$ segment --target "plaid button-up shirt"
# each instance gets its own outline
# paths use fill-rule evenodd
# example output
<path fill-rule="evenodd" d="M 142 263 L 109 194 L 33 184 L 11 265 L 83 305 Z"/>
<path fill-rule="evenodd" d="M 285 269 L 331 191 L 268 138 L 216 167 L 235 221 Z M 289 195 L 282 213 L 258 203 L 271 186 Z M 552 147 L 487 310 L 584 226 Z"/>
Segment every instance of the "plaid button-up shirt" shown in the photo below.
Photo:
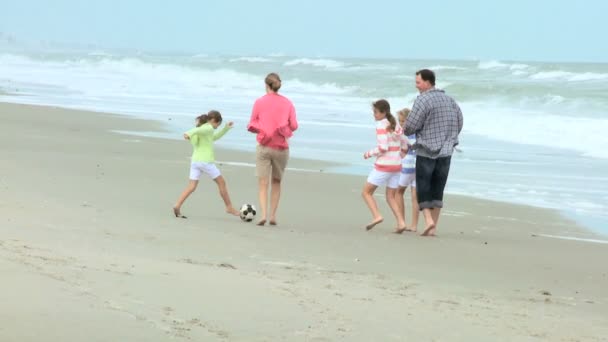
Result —
<path fill-rule="evenodd" d="M 416 144 L 414 145 L 417 155 L 430 158 L 435 158 L 451 156 L 455 147 L 458 143 L 458 136 L 462 129 L 463 125 L 463 116 L 460 108 L 452 98 L 445 94 L 443 90 L 433 88 L 420 94 L 416 99 L 406 121 L 405 130 L 405 135 L 416 134 Z"/>

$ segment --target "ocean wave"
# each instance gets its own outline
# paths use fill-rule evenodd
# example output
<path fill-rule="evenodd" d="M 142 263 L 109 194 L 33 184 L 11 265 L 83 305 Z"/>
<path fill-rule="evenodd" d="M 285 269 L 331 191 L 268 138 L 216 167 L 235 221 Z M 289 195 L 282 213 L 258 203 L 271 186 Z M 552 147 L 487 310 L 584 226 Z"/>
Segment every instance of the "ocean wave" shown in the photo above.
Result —
<path fill-rule="evenodd" d="M 492 60 L 490 61 L 480 61 L 478 65 L 478 69 L 482 70 L 499 69 L 508 69 L 513 71 L 529 69 L 530 65 L 519 63 L 512 63 L 514 64 L 504 63 L 496 60 Z"/>
<path fill-rule="evenodd" d="M 540 146 L 572 151 L 578 154 L 603 159 L 608 159 L 608 150 L 603 147 L 608 145 L 608 137 L 605 133 L 608 129 L 608 118 L 586 118 L 553 114 L 538 110 L 517 108 L 510 108 L 502 104 L 480 103 L 462 103 L 461 107 L 465 116 L 464 130 L 469 133 L 494 139 L 517 144 Z M 550 95 L 544 100 L 556 104 L 564 101 L 561 96 Z"/>
<path fill-rule="evenodd" d="M 492 61 L 480 61 L 478 65 L 478 69 L 484 70 L 500 68 L 504 68 L 508 67 L 508 64 L 502 63 L 498 61 L 494 60 L 490 60 Z"/>
<path fill-rule="evenodd" d="M 530 66 L 526 64 L 511 64 L 510 66 L 509 64 L 509 69 L 512 70 L 524 70 L 530 68 Z"/>
<path fill-rule="evenodd" d="M 272 60 L 268 58 L 262 57 L 237 57 L 239 58 L 235 58 L 228 60 L 231 62 L 239 62 L 258 63 L 265 63 L 272 62 Z"/>
<path fill-rule="evenodd" d="M 442 65 L 435 65 L 427 68 L 434 71 L 443 70 L 451 70 L 458 71 L 467 70 L 467 68 L 463 67 L 456 66 Z"/>
<path fill-rule="evenodd" d="M 547 94 L 549 95 L 544 96 L 544 102 L 547 104 L 552 105 L 561 104 L 565 102 L 565 98 L 563 96 L 557 95 Z"/>
<path fill-rule="evenodd" d="M 334 94 L 338 95 L 343 94 L 349 94 L 355 92 L 360 88 L 354 86 L 346 87 L 336 85 L 338 84 L 327 82 L 329 83 L 316 84 L 304 82 L 296 78 L 289 80 L 284 83 L 289 86 L 290 90 L 301 93 L 311 93 Z"/>
<path fill-rule="evenodd" d="M 61 61 L 33 59 L 25 56 L 2 54 L 0 58 L 0 76 L 25 84 L 40 84 L 92 96 L 130 96 L 147 97 L 175 95 L 184 97 L 205 94 L 237 93 L 238 95 L 258 93 L 263 76 L 234 70 L 227 68 L 205 68 L 178 64 L 149 62 L 135 57 L 123 58 L 98 58 L 80 57 Z M 290 93 L 319 94 L 326 96 L 348 94 L 356 90 L 356 87 L 344 87 L 331 82 L 315 83 L 294 78 L 283 80 L 283 90 Z"/>
<path fill-rule="evenodd" d="M 535 80 L 545 81 L 554 80 L 563 80 L 571 82 L 580 82 L 589 81 L 604 80 L 608 79 L 608 73 L 600 73 L 588 72 L 578 73 L 566 71 L 557 70 L 555 71 L 544 71 L 540 72 L 530 75 L 530 79 Z"/>
<path fill-rule="evenodd" d="M 196 59 L 201 59 L 208 58 L 209 56 L 208 54 L 202 53 L 198 53 L 200 54 L 196 54 L 190 57 Z"/>
<path fill-rule="evenodd" d="M 327 69 L 331 69 L 344 68 L 346 65 L 346 63 L 330 59 L 319 59 L 301 58 L 291 60 L 284 63 L 284 66 L 291 66 L 304 65 L 318 67 Z"/>
<path fill-rule="evenodd" d="M 115 55 L 114 54 L 103 51 L 94 51 L 87 54 L 88 56 L 99 57 L 103 57 L 108 58 L 115 57 Z"/>

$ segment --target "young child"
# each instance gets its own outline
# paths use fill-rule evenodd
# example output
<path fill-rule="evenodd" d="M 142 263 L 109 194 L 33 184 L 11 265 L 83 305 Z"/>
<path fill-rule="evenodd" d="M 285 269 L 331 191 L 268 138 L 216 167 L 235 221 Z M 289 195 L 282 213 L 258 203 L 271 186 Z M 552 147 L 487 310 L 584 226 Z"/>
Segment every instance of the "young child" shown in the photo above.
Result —
<path fill-rule="evenodd" d="M 233 215 L 238 216 L 238 212 L 232 205 L 224 178 L 215 164 L 213 143 L 227 133 L 233 126 L 233 122 L 229 122 L 218 132 L 214 134 L 214 130 L 217 129 L 222 122 L 222 117 L 220 112 L 213 110 L 206 114 L 202 115 L 196 118 L 196 127 L 184 133 L 184 138 L 192 143 L 193 151 L 190 170 L 190 180 L 188 185 L 179 198 L 173 209 L 175 217 L 187 218 L 181 214 L 181 207 L 190 194 L 196 190 L 200 178 L 203 173 L 216 182 L 218 186 L 220 194 L 226 207 L 226 212 Z"/>
<path fill-rule="evenodd" d="M 415 144 L 416 138 L 415 134 L 407 136 L 409 143 L 409 149 L 402 161 L 402 168 L 399 183 L 399 188 L 397 194 L 396 194 L 400 212 L 405 216 L 405 210 L 404 195 L 408 187 L 411 187 L 412 213 L 412 224 L 405 230 L 409 231 L 416 232 L 419 218 L 419 208 L 417 199 L 415 178 L 416 179 L 415 167 L 416 163 L 416 152 L 411 146 Z M 405 123 L 410 111 L 411 110 L 407 108 L 398 111 L 399 121 L 402 128 L 405 128 Z"/>
<path fill-rule="evenodd" d="M 400 211 L 396 193 L 399 186 L 399 180 L 401 172 L 401 153 L 407 152 L 407 140 L 403 134 L 403 130 L 390 111 L 390 105 L 387 100 L 382 99 L 373 103 L 373 114 L 376 121 L 376 126 L 377 146 L 363 155 L 365 159 L 376 157 L 375 165 L 368 177 L 362 192 L 363 199 L 371 211 L 373 218 L 372 222 L 366 226 L 366 230 L 370 230 L 383 221 L 383 218 L 380 213 L 373 195 L 376 189 L 380 186 L 386 186 L 386 199 L 397 221 L 397 226 L 395 233 L 402 234 L 406 229 L 405 219 L 402 211 Z"/>

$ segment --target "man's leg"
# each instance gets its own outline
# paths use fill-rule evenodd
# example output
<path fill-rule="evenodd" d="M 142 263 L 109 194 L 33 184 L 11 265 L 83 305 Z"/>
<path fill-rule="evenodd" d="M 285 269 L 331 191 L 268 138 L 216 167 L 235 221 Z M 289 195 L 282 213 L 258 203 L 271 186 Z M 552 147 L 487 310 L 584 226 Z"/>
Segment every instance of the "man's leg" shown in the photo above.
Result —
<path fill-rule="evenodd" d="M 432 197 L 432 184 L 431 184 L 433 172 L 435 167 L 435 160 L 421 156 L 417 156 L 416 163 L 416 182 L 417 198 L 420 209 L 422 210 L 425 221 L 425 229 L 421 235 L 425 236 L 435 228 L 435 222 L 432 216 L 432 210 L 433 206 Z"/>
<path fill-rule="evenodd" d="M 428 234 L 432 236 L 436 234 L 438 223 L 440 216 L 441 210 L 443 206 L 443 198 L 445 187 L 447 183 L 448 176 L 451 162 L 451 157 L 443 157 L 437 159 L 436 166 L 433 173 L 431 181 L 431 189 L 434 208 L 431 213 L 435 226 Z"/>

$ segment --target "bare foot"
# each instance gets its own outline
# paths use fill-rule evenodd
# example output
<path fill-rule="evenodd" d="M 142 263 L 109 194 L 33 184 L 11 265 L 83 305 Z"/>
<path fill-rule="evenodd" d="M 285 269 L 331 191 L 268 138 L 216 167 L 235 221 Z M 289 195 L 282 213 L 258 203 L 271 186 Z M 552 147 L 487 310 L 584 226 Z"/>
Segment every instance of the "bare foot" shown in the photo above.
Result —
<path fill-rule="evenodd" d="M 258 221 L 257 225 L 260 226 L 264 226 L 266 223 L 266 219 L 261 219 L 263 220 Z"/>
<path fill-rule="evenodd" d="M 226 211 L 229 214 L 236 216 L 240 216 L 239 211 L 232 207 L 231 208 L 227 208 Z"/>
<path fill-rule="evenodd" d="M 397 234 L 401 234 L 407 230 L 407 227 L 400 227 L 402 228 L 397 227 L 393 233 Z"/>
<path fill-rule="evenodd" d="M 436 226 L 435 223 L 431 223 L 433 224 L 428 225 L 424 231 L 419 235 L 423 236 L 435 236 L 435 231 Z"/>
<path fill-rule="evenodd" d="M 276 219 L 271 219 L 269 222 L 270 225 L 275 226 L 277 225 L 277 223 Z"/>
<path fill-rule="evenodd" d="M 416 228 L 406 227 L 405 231 L 410 232 L 417 232 L 417 229 Z"/>
<path fill-rule="evenodd" d="M 186 219 L 187 217 L 181 214 L 180 209 L 180 208 L 173 207 L 173 212 L 176 218 L 182 218 Z"/>
<path fill-rule="evenodd" d="M 382 217 L 379 217 L 377 218 L 366 226 L 366 230 L 368 231 L 372 229 L 378 224 L 384 221 Z"/>

